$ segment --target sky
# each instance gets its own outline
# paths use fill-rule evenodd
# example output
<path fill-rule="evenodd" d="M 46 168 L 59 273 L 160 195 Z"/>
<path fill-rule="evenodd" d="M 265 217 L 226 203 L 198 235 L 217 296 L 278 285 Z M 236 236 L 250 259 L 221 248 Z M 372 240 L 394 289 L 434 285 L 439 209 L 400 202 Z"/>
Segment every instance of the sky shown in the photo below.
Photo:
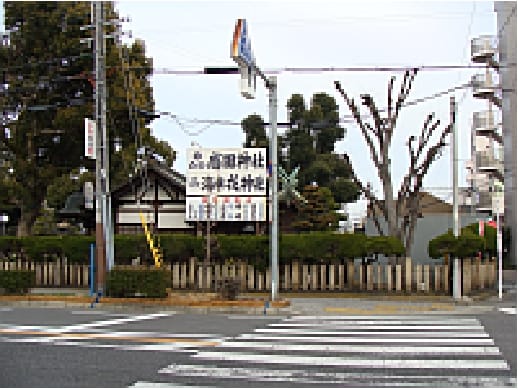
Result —
<path fill-rule="evenodd" d="M 427 65 L 471 65 L 470 40 L 478 35 L 496 34 L 496 17 L 493 2 L 449 1 L 294 1 L 281 0 L 273 1 L 126 1 L 114 2 L 121 17 L 130 17 L 130 22 L 124 24 L 124 30 L 132 33 L 132 39 L 139 38 L 145 41 L 147 55 L 153 58 L 154 69 L 200 70 L 208 66 L 235 66 L 229 52 L 235 23 L 238 18 L 246 18 L 256 63 L 263 70 L 290 67 L 407 67 Z M 249 114 L 256 113 L 268 121 L 268 92 L 261 80 L 257 80 L 256 99 L 249 100 L 240 96 L 238 75 L 178 75 L 157 73 L 151 78 L 156 110 L 170 112 L 184 119 L 218 119 L 239 122 Z M 287 122 L 286 102 L 293 93 L 302 93 L 308 106 L 313 93 L 325 92 L 334 97 L 339 105 L 341 118 L 350 115 L 348 108 L 334 87 L 334 81 L 338 79 L 349 95 L 359 102 L 361 93 L 370 93 L 379 107 L 387 105 L 387 86 L 391 76 L 396 76 L 396 87 L 402 80 L 403 72 L 366 71 L 361 72 L 323 72 L 299 73 L 285 72 L 278 74 L 278 122 Z M 240 147 L 245 139 L 240 126 L 222 125 L 209 126 L 186 122 L 181 126 L 166 115 L 152 122 L 152 131 L 155 136 L 168 142 L 177 152 L 176 170 L 186 173 L 186 150 L 194 140 L 203 147 Z M 403 109 L 396 128 L 390 155 L 396 192 L 408 167 L 407 137 L 419 134 L 427 114 L 433 112 L 444 126 L 449 122 L 449 94 Z M 359 128 L 353 123 L 345 123 L 346 137 L 334 145 L 337 153 L 348 153 L 358 177 L 365 182 L 371 182 L 377 194 L 382 195 L 380 183 Z M 417 74 L 409 100 L 425 97 L 468 82 L 477 69 L 423 70 Z M 470 156 L 470 147 L 472 112 L 486 109 L 486 104 L 473 98 L 470 89 L 456 91 L 459 123 L 459 184 L 466 185 L 464 163 Z M 451 202 L 451 158 L 448 146 L 439 160 L 434 163 L 424 183 L 425 189 Z"/>

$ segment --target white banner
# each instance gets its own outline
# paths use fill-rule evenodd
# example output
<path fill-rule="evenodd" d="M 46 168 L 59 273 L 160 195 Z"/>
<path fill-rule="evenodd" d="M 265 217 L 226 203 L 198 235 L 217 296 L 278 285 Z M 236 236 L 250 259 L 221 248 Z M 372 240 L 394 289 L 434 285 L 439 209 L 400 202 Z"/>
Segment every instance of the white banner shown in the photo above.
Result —
<path fill-rule="evenodd" d="M 95 121 L 85 117 L 84 124 L 85 122 L 85 156 L 92 159 L 96 159 L 96 125 Z"/>

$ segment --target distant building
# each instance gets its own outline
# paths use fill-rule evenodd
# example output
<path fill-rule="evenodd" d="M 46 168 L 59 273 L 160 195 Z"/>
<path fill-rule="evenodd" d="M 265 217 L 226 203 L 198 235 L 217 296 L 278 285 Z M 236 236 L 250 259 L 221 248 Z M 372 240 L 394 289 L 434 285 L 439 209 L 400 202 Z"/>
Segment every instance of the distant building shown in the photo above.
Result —
<path fill-rule="evenodd" d="M 429 241 L 439 235 L 444 233 L 453 228 L 453 206 L 450 204 L 429 193 L 423 192 L 421 196 L 419 216 L 414 233 L 414 238 L 410 252 L 410 256 L 415 263 L 433 263 L 435 260 L 428 256 L 428 245 Z M 480 213 L 472 213 L 470 207 L 464 205 L 459 207 L 459 227 L 463 227 L 482 219 L 486 219 L 487 215 Z M 372 206 L 369 205 L 367 211 L 367 217 L 365 225 L 365 234 L 369 236 L 377 236 L 378 232 L 374 224 L 372 216 Z M 382 228 L 386 229 L 386 224 L 381 223 Z"/>

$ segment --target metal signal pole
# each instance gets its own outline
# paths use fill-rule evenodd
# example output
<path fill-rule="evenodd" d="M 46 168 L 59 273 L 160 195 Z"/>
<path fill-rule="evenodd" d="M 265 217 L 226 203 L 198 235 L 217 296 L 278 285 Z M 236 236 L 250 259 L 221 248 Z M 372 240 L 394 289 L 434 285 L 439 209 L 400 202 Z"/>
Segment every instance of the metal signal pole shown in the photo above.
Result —
<path fill-rule="evenodd" d="M 451 147 L 452 169 L 453 193 L 453 233 L 455 237 L 459 237 L 459 225 L 458 202 L 458 135 L 456 119 L 457 109 L 454 95 L 450 99 L 450 108 L 451 122 L 453 127 L 451 137 Z M 462 295 L 460 280 L 459 260 L 456 256 L 453 261 L 453 284 L 452 286 L 454 299 L 460 299 Z"/>

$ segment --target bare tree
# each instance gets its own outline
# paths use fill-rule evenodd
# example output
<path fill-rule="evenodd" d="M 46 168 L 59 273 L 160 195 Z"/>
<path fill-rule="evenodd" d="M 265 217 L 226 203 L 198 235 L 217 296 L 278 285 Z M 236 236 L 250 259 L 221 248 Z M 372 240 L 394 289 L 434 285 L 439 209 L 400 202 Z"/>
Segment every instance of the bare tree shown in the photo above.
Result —
<path fill-rule="evenodd" d="M 405 246 L 407 256 L 409 255 L 420 208 L 420 198 L 424 177 L 428 172 L 433 161 L 440 157 L 442 148 L 446 145 L 446 137 L 451 133 L 454 121 L 453 116 L 450 124 L 440 131 L 439 138 L 433 144 L 432 136 L 440 125 L 440 119 L 434 119 L 435 113 L 429 114 L 424 122 L 419 138 L 411 134 L 407 143 L 410 161 L 407 173 L 404 177 L 396 200 L 393 194 L 393 182 L 389 152 L 398 117 L 411 89 L 417 70 L 413 69 L 405 72 L 396 101 L 393 101 L 393 92 L 395 77 L 391 77 L 388 87 L 387 107 L 383 110 L 378 109 L 370 95 L 366 94 L 361 95 L 362 104 L 367 107 L 372 118 L 370 123 L 363 120 L 358 107 L 353 98 L 349 98 L 339 82 L 335 80 L 335 86 L 346 102 L 356 121 L 369 148 L 372 160 L 377 170 L 383 189 L 383 202 L 376 198 L 370 186 L 360 182 L 353 168 L 353 179 L 368 200 L 371 206 L 373 220 L 379 235 L 389 235 L 399 238 Z M 387 229 L 385 232 L 380 221 L 385 221 Z"/>

